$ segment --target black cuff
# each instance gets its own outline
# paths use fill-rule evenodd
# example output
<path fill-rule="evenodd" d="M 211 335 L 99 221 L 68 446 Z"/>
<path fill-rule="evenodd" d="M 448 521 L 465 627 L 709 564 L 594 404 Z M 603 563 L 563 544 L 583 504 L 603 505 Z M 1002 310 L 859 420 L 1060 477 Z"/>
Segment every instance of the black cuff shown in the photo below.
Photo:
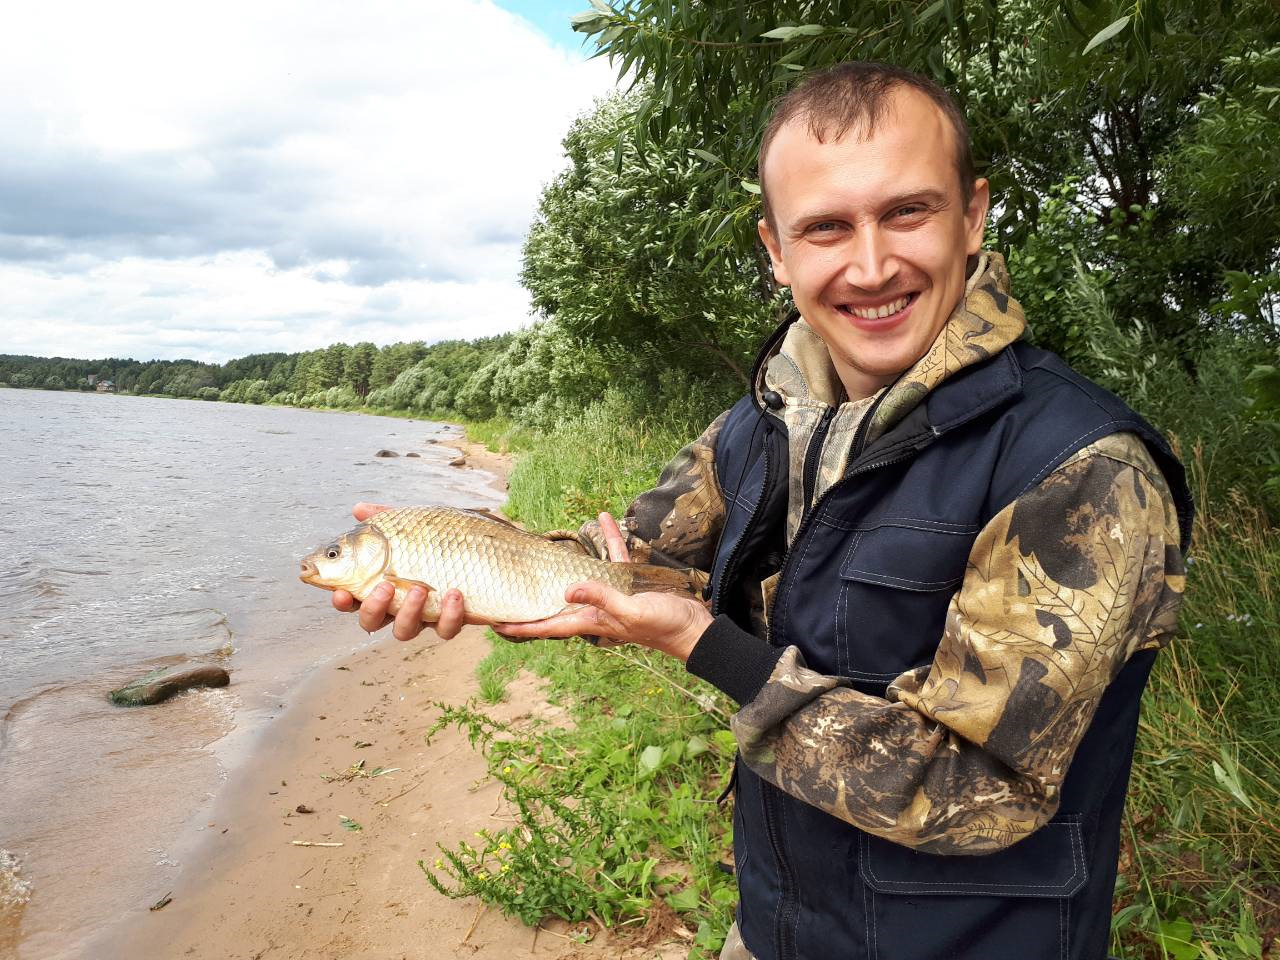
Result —
<path fill-rule="evenodd" d="M 783 650 L 743 630 L 723 614 L 716 618 L 700 637 L 688 659 L 686 669 L 691 673 L 713 684 L 741 705 L 751 701 L 768 680 Z"/>

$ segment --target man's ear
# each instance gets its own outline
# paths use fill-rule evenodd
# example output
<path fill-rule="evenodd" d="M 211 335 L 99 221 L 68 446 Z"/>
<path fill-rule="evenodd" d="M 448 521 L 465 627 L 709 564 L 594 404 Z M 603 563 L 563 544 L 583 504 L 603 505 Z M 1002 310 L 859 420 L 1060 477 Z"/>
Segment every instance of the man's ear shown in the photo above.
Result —
<path fill-rule="evenodd" d="M 768 252 L 772 265 L 775 282 L 782 286 L 788 286 L 790 283 L 784 262 L 780 243 L 774 231 L 766 219 L 762 218 L 757 223 L 758 233 Z"/>
<path fill-rule="evenodd" d="M 965 213 L 966 227 L 966 254 L 971 255 L 978 253 L 982 247 L 985 231 L 986 218 L 990 203 L 989 182 L 984 178 L 975 179 L 973 194 Z"/>

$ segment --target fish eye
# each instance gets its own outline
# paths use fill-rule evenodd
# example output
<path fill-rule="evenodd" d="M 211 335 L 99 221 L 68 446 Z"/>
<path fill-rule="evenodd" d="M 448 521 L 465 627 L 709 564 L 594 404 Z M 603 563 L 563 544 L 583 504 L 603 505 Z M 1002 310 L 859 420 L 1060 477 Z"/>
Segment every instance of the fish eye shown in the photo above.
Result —
<path fill-rule="evenodd" d="M 331 560 L 335 560 L 339 558 L 341 554 L 341 548 L 336 544 L 329 546 L 326 550 L 326 557 Z"/>

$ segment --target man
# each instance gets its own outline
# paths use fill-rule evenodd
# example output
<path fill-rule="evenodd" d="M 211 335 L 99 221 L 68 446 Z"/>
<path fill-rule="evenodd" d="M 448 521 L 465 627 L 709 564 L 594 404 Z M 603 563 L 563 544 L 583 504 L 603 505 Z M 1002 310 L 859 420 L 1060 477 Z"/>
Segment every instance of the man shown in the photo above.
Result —
<path fill-rule="evenodd" d="M 1159 435 L 1121 402 L 1022 340 L 1024 321 L 999 255 L 981 251 L 989 185 L 974 176 L 965 121 L 944 91 L 915 74 L 877 64 L 851 63 L 811 77 L 781 101 L 763 139 L 759 164 L 766 214 L 759 227 L 778 282 L 792 289 L 799 316 L 773 334 L 756 364 L 752 393 L 714 422 L 629 509 L 622 534 L 607 516 L 579 537 L 591 551 L 706 570 L 711 610 L 692 600 L 654 594 L 626 597 L 596 582 L 572 587 L 565 598 L 587 607 L 542 622 L 499 626 L 510 637 L 593 635 L 665 650 L 741 704 L 731 723 L 741 751 L 735 771 L 735 861 L 741 900 L 724 958 L 1103 958 L 1106 950 L 1120 823 L 1141 694 L 1156 650 L 1174 635 L 1191 512 L 1181 468 Z M 461 626 L 462 598 L 451 591 L 437 632 L 450 636 Z M 385 598 L 360 612 L 366 628 L 385 621 Z M 397 616 L 396 636 L 415 634 L 417 612 Z"/>

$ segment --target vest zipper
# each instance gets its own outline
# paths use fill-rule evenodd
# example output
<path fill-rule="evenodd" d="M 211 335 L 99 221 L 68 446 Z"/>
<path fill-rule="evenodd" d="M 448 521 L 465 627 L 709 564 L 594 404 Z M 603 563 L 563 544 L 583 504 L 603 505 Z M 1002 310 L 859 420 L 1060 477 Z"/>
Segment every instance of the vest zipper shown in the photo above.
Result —
<path fill-rule="evenodd" d="M 818 467 L 820 463 L 822 450 L 832 420 L 836 412 L 836 407 L 828 406 L 824 412 L 811 438 L 806 451 L 802 480 L 803 506 L 806 511 L 812 499 L 816 487 Z"/>
<path fill-rule="evenodd" d="M 720 575 L 716 580 L 712 595 L 712 603 L 711 612 L 713 616 L 718 616 L 723 606 L 722 599 L 724 586 L 732 572 L 742 548 L 743 540 L 755 524 L 771 485 L 773 467 L 770 452 L 769 440 L 772 430 L 767 425 L 762 450 L 764 460 L 765 474 L 760 494 L 748 518 L 742 534 L 738 539 L 725 563 Z M 740 489 L 734 492 L 736 497 L 742 493 Z"/>

